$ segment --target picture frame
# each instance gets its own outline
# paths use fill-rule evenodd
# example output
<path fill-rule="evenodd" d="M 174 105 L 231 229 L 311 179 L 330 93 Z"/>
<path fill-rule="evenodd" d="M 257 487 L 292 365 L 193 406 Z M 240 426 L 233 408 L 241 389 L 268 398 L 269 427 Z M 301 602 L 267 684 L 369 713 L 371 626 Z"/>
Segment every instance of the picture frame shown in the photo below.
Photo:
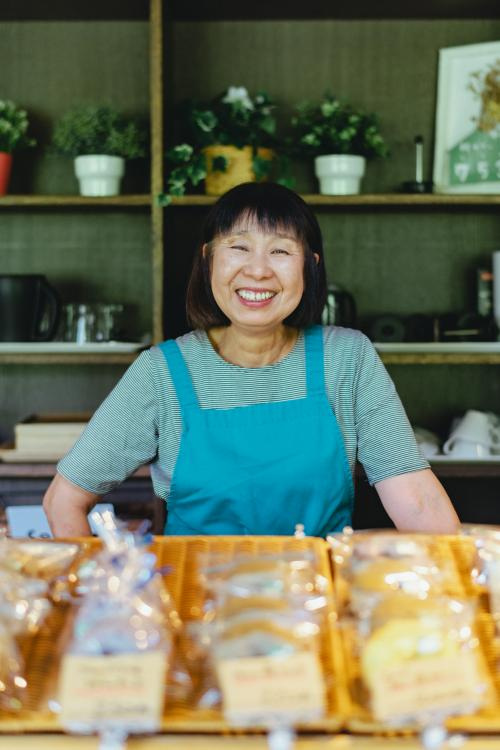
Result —
<path fill-rule="evenodd" d="M 433 171 L 434 191 L 438 193 L 500 193 L 500 41 L 439 49 L 439 56 L 434 159 Z"/>

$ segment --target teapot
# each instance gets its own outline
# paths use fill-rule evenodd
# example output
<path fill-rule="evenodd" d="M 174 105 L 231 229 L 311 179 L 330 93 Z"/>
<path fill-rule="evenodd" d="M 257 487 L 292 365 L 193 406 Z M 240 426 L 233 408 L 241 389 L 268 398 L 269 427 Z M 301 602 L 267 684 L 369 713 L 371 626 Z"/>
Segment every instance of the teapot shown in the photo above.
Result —
<path fill-rule="evenodd" d="M 321 321 L 323 325 L 332 325 L 348 327 L 355 327 L 356 323 L 356 305 L 353 297 L 349 292 L 338 285 L 334 284 L 329 284 L 327 290 L 327 300 L 322 315 Z"/>
<path fill-rule="evenodd" d="M 0 342 L 18 342 L 47 341 L 52 339 L 56 332 L 59 320 L 60 310 L 60 303 L 59 296 L 43 275 L 35 274 L 10 274 L 0 276 Z"/>

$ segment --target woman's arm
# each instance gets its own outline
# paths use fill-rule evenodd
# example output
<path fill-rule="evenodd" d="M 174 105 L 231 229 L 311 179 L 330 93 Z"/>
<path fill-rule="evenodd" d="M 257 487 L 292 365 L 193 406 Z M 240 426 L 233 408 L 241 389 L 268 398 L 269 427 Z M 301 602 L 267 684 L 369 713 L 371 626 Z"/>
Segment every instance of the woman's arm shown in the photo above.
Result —
<path fill-rule="evenodd" d="M 457 533 L 460 521 L 446 492 L 437 478 L 430 469 L 426 469 L 387 478 L 376 483 L 375 487 L 385 509 L 399 531 L 417 531 L 433 533 Z"/>
<path fill-rule="evenodd" d="M 43 507 L 49 522 L 54 537 L 67 537 L 88 536 L 91 532 L 87 519 L 87 514 L 100 498 L 100 496 L 87 491 L 75 485 L 60 474 L 56 474 L 45 494 L 43 501 Z"/>

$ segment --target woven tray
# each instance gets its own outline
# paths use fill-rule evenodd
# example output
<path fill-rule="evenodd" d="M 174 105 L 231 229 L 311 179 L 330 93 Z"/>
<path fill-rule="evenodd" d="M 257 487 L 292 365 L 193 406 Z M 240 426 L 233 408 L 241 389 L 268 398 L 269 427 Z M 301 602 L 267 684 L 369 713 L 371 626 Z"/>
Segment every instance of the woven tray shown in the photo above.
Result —
<path fill-rule="evenodd" d="M 307 550 L 315 554 L 319 573 L 331 581 L 331 571 L 327 544 L 321 540 L 313 538 L 298 539 L 286 537 L 157 537 L 151 547 L 157 556 L 159 566 L 169 566 L 172 571 L 165 576 L 166 583 L 181 617 L 186 622 L 199 620 L 205 595 L 198 580 L 196 559 L 199 553 L 213 552 L 231 559 L 237 552 L 257 557 L 268 554 L 280 554 Z M 57 605 L 53 610 L 38 635 L 23 641 L 22 651 L 25 662 L 25 673 L 29 686 L 25 708 L 17 714 L 0 713 L 0 732 L 22 731 L 26 732 L 61 731 L 57 717 L 45 708 L 51 696 L 56 696 L 59 663 L 58 643 L 72 616 L 71 609 L 66 605 Z M 300 730 L 333 732 L 341 729 L 349 708 L 349 704 L 344 677 L 343 651 L 337 627 L 325 628 L 321 646 L 321 657 L 327 684 L 327 713 L 322 719 L 300 726 Z M 180 704 L 174 706 L 167 703 L 161 729 L 170 732 L 224 733 L 232 731 L 219 711 L 204 711 Z M 82 556 L 90 556 L 98 547 L 99 541 L 93 540 L 85 543 Z M 337 622 L 331 596 L 327 616 L 329 622 Z"/>
<path fill-rule="evenodd" d="M 445 563 L 446 571 L 444 587 L 447 594 L 458 598 L 473 599 L 477 606 L 475 633 L 479 642 L 478 656 L 479 666 L 486 687 L 485 706 L 472 715 L 451 717 L 446 723 L 450 730 L 471 733 L 500 733 L 500 676 L 498 672 L 498 663 L 500 653 L 498 641 L 495 637 L 494 623 L 488 608 L 486 592 L 472 582 L 470 573 L 474 557 L 474 544 L 468 537 L 435 536 L 428 538 L 431 554 L 437 562 Z M 375 720 L 364 704 L 366 698 L 362 684 L 359 661 L 356 657 L 356 644 L 352 628 L 347 625 L 341 628 L 347 686 L 350 705 L 344 728 L 354 733 L 363 734 L 394 734 L 395 728 Z M 334 567 L 335 587 L 345 600 L 345 586 L 340 580 L 338 569 Z M 396 733 L 411 733 L 417 731 L 417 727 L 408 727 Z"/>

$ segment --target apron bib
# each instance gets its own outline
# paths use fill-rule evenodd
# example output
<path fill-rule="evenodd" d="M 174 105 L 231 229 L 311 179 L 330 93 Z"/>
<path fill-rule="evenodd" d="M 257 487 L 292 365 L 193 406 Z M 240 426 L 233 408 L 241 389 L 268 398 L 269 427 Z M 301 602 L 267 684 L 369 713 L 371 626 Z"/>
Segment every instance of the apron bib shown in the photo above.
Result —
<path fill-rule="evenodd" d="M 324 380 L 323 341 L 321 325 L 305 330 L 306 396 L 302 399 L 251 405 L 228 409 L 201 409 L 189 371 L 176 342 L 172 340 L 159 344 L 167 363 L 180 405 L 183 424 L 180 446 L 167 503 L 168 513 L 165 535 L 241 535 L 293 535 L 296 524 L 303 523 L 306 535 L 323 536 L 351 524 L 354 493 L 352 477 L 341 432 L 327 397 Z"/>

